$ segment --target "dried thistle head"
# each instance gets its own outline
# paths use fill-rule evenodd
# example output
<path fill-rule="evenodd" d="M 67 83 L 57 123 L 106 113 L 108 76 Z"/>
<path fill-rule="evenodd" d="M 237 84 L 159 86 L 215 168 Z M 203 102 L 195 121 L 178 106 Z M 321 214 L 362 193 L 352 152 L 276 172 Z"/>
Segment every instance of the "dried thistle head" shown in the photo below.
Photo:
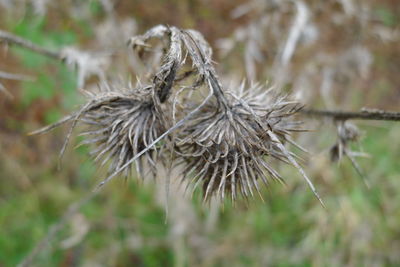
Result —
<path fill-rule="evenodd" d="M 61 152 L 62 156 L 72 132 L 78 123 L 86 125 L 89 129 L 81 134 L 87 137 L 81 144 L 93 144 L 94 148 L 91 154 L 95 157 L 96 161 L 102 159 L 102 165 L 111 160 L 109 169 L 110 175 L 102 184 L 123 171 L 128 175 L 134 162 L 138 173 L 143 177 L 145 176 L 143 165 L 148 165 L 155 175 L 156 163 L 158 157 L 156 143 L 162 138 L 166 136 L 166 132 L 170 128 L 169 111 L 171 104 L 168 100 L 178 77 L 178 72 L 187 60 L 182 57 L 183 30 L 173 27 L 168 27 L 160 25 L 150 30 L 143 35 L 131 39 L 130 43 L 134 49 L 145 48 L 151 48 L 149 41 L 154 38 L 167 39 L 163 49 L 165 54 L 160 59 L 158 68 L 149 70 L 142 85 L 142 78 L 135 87 L 131 86 L 110 85 L 104 82 L 97 91 L 84 91 L 89 98 L 86 104 L 78 112 L 66 117 L 57 123 L 37 131 L 33 133 L 41 133 L 46 132 L 62 124 L 72 121 L 72 125 Z M 198 32 L 191 31 L 196 41 L 202 46 L 208 45 Z"/>
<path fill-rule="evenodd" d="M 350 151 L 349 146 L 348 148 L 349 144 L 358 140 L 359 140 L 361 134 L 360 133 L 359 129 L 353 124 L 347 121 L 339 121 L 337 124 L 337 131 L 338 139 L 335 145 L 330 149 L 331 160 L 334 162 L 340 161 L 344 154 L 345 155 Z"/>
<path fill-rule="evenodd" d="M 165 130 L 162 121 L 164 119 L 155 106 L 153 99 L 151 86 L 134 88 L 130 87 L 126 88 L 123 87 L 104 85 L 99 92 L 90 94 L 90 96 L 97 104 L 83 113 L 80 119 L 81 123 L 87 126 L 87 130 L 81 134 L 87 138 L 81 144 L 92 144 L 93 148 L 91 155 L 95 157 L 95 161 L 102 160 L 101 165 L 103 165 L 111 159 L 111 163 L 109 167 L 109 172 L 112 173 L 123 168 L 126 178 L 130 174 L 131 166 L 130 161 L 136 154 L 144 149 L 158 137 Z M 156 169 L 156 164 L 159 150 L 154 146 L 136 160 L 136 171 L 143 179 L 146 175 L 145 170 L 146 165 L 154 176 Z M 104 99 L 99 101 L 96 99 Z M 122 167 L 126 165 L 126 169 Z"/>
<path fill-rule="evenodd" d="M 136 162 L 136 169 L 138 174 L 143 178 L 146 176 L 145 169 L 150 169 L 151 173 L 155 174 L 156 163 L 158 156 L 158 148 L 154 146 L 150 148 L 138 158 L 133 159 L 138 153 L 142 151 L 160 135 L 165 129 L 163 122 L 167 115 L 157 103 L 155 99 L 154 89 L 152 85 L 133 87 L 130 85 L 126 86 L 103 83 L 97 91 L 84 91 L 88 99 L 87 103 L 78 111 L 66 117 L 54 124 L 38 130 L 31 134 L 38 134 L 47 132 L 63 124 L 70 122 L 72 123 L 60 154 L 62 157 L 73 130 L 78 123 L 84 125 L 86 129 L 79 134 L 86 138 L 80 145 L 92 145 L 93 149 L 91 152 L 96 161 L 102 160 L 101 165 L 111 161 L 109 168 L 109 173 L 120 173 L 123 171 L 127 177 L 130 173 L 133 163 Z"/>
<path fill-rule="evenodd" d="M 132 38 L 129 43 L 142 59 L 146 53 L 154 53 L 151 41 L 155 39 L 161 40 L 162 56 L 158 57 L 159 53 L 155 53 L 157 66 L 144 75 L 144 83 L 139 82 L 135 87 L 130 86 L 126 87 L 105 85 L 95 92 L 86 92 L 90 99 L 79 111 L 54 124 L 36 132 L 45 132 L 65 122 L 73 121 L 61 154 L 65 149 L 72 131 L 78 122 L 86 125 L 88 130 L 81 134 L 86 136 L 85 144 L 93 144 L 94 148 L 92 152 L 96 160 L 102 159 L 102 165 L 111 160 L 110 174 L 100 185 L 107 183 L 110 179 L 123 172 L 128 176 L 135 161 L 138 174 L 146 176 L 143 166 L 147 165 L 154 175 L 159 155 L 157 145 L 162 139 L 167 140 L 162 147 L 169 151 L 173 159 L 177 155 L 185 165 L 184 178 L 191 178 L 196 187 L 202 183 L 205 201 L 214 193 L 223 198 L 229 193 L 234 202 L 239 194 L 245 197 L 253 196 L 255 191 L 260 192 L 259 184 L 260 180 L 267 186 L 270 178 L 281 181 L 280 175 L 271 167 L 269 159 L 273 158 L 295 166 L 302 175 L 314 193 L 322 203 L 314 187 L 295 159 L 296 155 L 289 151 L 283 144 L 287 142 L 297 145 L 290 139 L 291 132 L 300 131 L 299 122 L 294 120 L 292 115 L 300 109 L 300 104 L 289 101 L 284 97 L 274 96 L 271 91 L 266 91 L 260 86 L 254 86 L 246 90 L 244 82 L 237 92 L 226 91 L 221 85 L 212 63 L 212 50 L 199 32 L 160 25 L 151 29 L 143 35 Z M 208 96 L 199 100 L 191 97 L 179 99 L 180 93 L 187 88 L 200 93 L 205 88 L 209 90 Z M 180 100 L 185 103 L 177 113 L 176 105 Z M 182 127 L 179 132 L 173 132 Z"/>
<path fill-rule="evenodd" d="M 219 102 L 217 98 L 204 106 L 201 113 L 192 120 L 181 134 L 182 138 L 178 143 L 178 152 L 186 163 L 184 174 L 184 179 L 191 179 L 194 184 L 194 188 L 201 184 L 203 188 L 205 201 L 213 194 L 217 194 L 222 200 L 228 194 L 234 202 L 239 194 L 245 197 L 253 196 L 256 190 L 260 195 L 259 181 L 262 181 L 267 187 L 270 178 L 282 182 L 281 176 L 274 170 L 269 161 L 273 158 L 300 167 L 294 163 L 294 155 L 281 144 L 288 142 L 295 144 L 289 137 L 292 132 L 301 131 L 300 122 L 293 120 L 292 115 L 298 111 L 301 107 L 298 103 L 287 101 L 285 97 L 274 96 L 271 91 L 267 91 L 261 86 L 255 86 L 245 91 L 242 83 L 239 93 L 225 92 L 226 106 Z"/>
<path fill-rule="evenodd" d="M 365 153 L 361 152 L 353 151 L 350 146 L 350 144 L 355 142 L 359 140 L 361 136 L 361 134 L 357 126 L 347 121 L 337 121 L 337 134 L 338 136 L 337 141 L 330 150 L 330 156 L 332 162 L 339 162 L 344 156 L 349 159 L 353 167 L 357 173 L 362 179 L 365 185 L 369 188 L 370 186 L 368 181 L 367 176 L 356 161 L 356 157 L 369 157 L 369 155 Z"/>

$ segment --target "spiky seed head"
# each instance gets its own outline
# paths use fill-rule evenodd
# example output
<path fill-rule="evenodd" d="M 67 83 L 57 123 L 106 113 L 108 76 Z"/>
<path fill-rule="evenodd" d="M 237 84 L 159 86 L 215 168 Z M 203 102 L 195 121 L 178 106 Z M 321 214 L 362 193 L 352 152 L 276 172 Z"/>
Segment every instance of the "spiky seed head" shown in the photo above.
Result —
<path fill-rule="evenodd" d="M 238 194 L 248 197 L 254 195 L 254 191 L 260 192 L 258 181 L 262 180 L 267 185 L 270 178 L 282 181 L 281 177 L 270 165 L 269 159 L 274 158 L 292 165 L 296 167 L 318 199 L 322 202 L 313 185 L 295 159 L 296 155 L 287 150 L 283 144 L 287 142 L 296 145 L 290 138 L 291 132 L 300 131 L 299 122 L 294 120 L 292 115 L 300 109 L 300 104 L 289 101 L 284 97 L 273 96 L 270 91 L 266 91 L 259 85 L 246 90 L 244 83 L 239 88 L 239 92 L 229 92 L 222 87 L 212 63 L 212 50 L 201 34 L 193 30 L 185 30 L 160 25 L 153 28 L 144 34 L 131 39 L 130 43 L 134 49 L 149 48 L 149 39 L 167 40 L 163 55 L 155 61 L 161 65 L 154 71 L 150 71 L 145 77 L 145 84 L 132 87 L 105 86 L 100 92 L 87 92 L 92 99 L 77 112 L 52 125 L 35 132 L 40 134 L 69 121 L 73 121 L 61 154 L 65 149 L 72 131 L 78 122 L 85 124 L 90 128 L 83 134 L 88 136 L 83 144 L 93 144 L 95 148 L 92 154 L 98 159 L 102 158 L 104 164 L 111 159 L 110 175 L 99 185 L 103 185 L 122 172 L 128 175 L 134 161 L 140 176 L 145 177 L 143 165 L 147 164 L 154 174 L 156 170 L 156 162 L 159 155 L 156 144 L 163 140 L 168 140 L 164 146 L 175 159 L 174 151 L 186 165 L 183 178 L 189 178 L 193 172 L 194 188 L 202 184 L 206 201 L 213 193 L 223 198 L 229 193 L 234 201 Z M 200 103 L 194 99 L 192 106 L 186 104 L 181 107 L 182 111 L 178 114 L 176 106 L 179 101 L 178 97 L 181 90 L 207 88 L 210 92 Z M 174 95 L 173 101 L 169 98 Z"/>
<path fill-rule="evenodd" d="M 361 134 L 357 126 L 347 121 L 340 121 L 338 122 L 337 123 L 337 134 L 338 138 L 336 143 L 331 147 L 330 152 L 330 156 L 332 161 L 335 162 L 340 161 L 344 154 L 345 154 L 345 150 L 349 149 L 349 144 L 358 140 L 359 140 Z"/>
<path fill-rule="evenodd" d="M 261 193 L 259 185 L 260 180 L 267 186 L 270 178 L 281 181 L 281 177 L 270 164 L 269 159 L 274 158 L 289 163 L 291 162 L 276 141 L 272 139 L 271 133 L 283 143 L 289 140 L 290 132 L 299 131 L 299 123 L 290 118 L 301 107 L 296 103 L 287 101 L 284 97 L 274 97 L 271 92 L 265 92 L 263 87 L 255 86 L 245 91 L 243 83 L 239 93 L 226 93 L 228 109 L 221 105 L 216 99 L 206 105 L 196 118 L 192 120 L 182 133 L 182 137 L 178 144 L 178 149 L 186 164 L 184 175 L 184 179 L 191 179 L 195 188 L 201 184 L 203 188 L 204 198 L 208 199 L 212 194 L 216 194 L 223 199 L 228 194 L 234 201 L 239 194 L 245 197 L 253 196 L 255 192 Z"/>
<path fill-rule="evenodd" d="M 119 169 L 132 159 L 136 154 L 144 149 L 160 135 L 164 130 L 162 123 L 160 121 L 161 114 L 158 113 L 153 100 L 151 86 L 134 88 L 114 86 L 103 86 L 102 90 L 93 95 L 94 100 L 97 104 L 82 114 L 80 122 L 86 126 L 87 130 L 80 134 L 86 137 L 82 144 L 92 144 L 93 149 L 91 154 L 97 162 L 101 160 L 101 165 L 106 164 L 110 160 L 109 170 L 110 174 Z M 158 151 L 157 147 L 153 147 L 136 161 L 136 165 L 137 173 L 142 177 L 146 176 L 145 170 L 149 169 L 151 173 L 155 174 Z M 125 175 L 128 176 L 131 170 L 131 163 L 124 171 Z M 111 100 L 103 96 L 114 96 Z M 104 101 L 95 101 L 104 98 Z"/>

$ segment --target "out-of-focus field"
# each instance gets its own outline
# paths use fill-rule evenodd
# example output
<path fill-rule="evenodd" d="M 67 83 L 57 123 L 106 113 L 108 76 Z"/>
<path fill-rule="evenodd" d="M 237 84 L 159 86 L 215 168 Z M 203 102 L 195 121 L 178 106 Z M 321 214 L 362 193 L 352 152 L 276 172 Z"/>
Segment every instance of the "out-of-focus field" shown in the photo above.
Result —
<path fill-rule="evenodd" d="M 400 266 L 400 124 L 385 122 L 356 122 L 364 136 L 351 148 L 370 154 L 370 158 L 356 158 L 371 184 L 368 190 L 346 157 L 338 164 L 329 161 L 329 148 L 336 142 L 336 130 L 329 121 L 318 123 L 309 123 L 316 130 L 298 137 L 299 142 L 310 150 L 304 167 L 326 204 L 326 209 L 322 208 L 298 173 L 288 166 L 277 166 L 286 182 L 285 186 L 275 183 L 262 191 L 264 203 L 257 197 L 247 202 L 242 200 L 233 207 L 229 203 L 219 206 L 215 203 L 203 206 L 199 193 L 192 199 L 175 196 L 170 198 L 168 220 L 165 215 L 163 186 L 159 183 L 114 179 L 93 199 L 81 207 L 80 211 L 68 219 L 66 224 L 32 262 L 36 266 Z M 58 170 L 58 154 L 68 129 L 64 127 L 44 135 L 29 137 L 27 133 L 57 120 L 80 105 L 83 101 L 77 89 L 77 74 L 61 63 L 23 49 L 0 46 L 0 71 L 31 75 L 35 81 L 0 81 L 15 98 L 0 94 L 0 266 L 14 266 L 24 259 L 72 203 L 91 191 L 104 176 L 105 171 L 93 164 L 86 147 L 73 148 L 81 138 L 75 136 Z M 343 1 L 324 3 L 320 1 L 306 1 L 314 24 L 319 31 L 311 46 L 298 44 L 291 63 L 292 78 L 283 79 L 284 90 L 300 90 L 309 104 L 313 106 L 339 108 L 357 110 L 365 106 L 399 111 L 400 95 L 400 6 L 397 0 L 373 1 Z M 215 59 L 222 74 L 245 75 L 243 54 L 249 50 L 239 40 L 228 56 L 219 50 L 236 31 L 260 17 L 268 17 L 270 13 L 261 14 L 257 8 L 238 18 L 232 18 L 232 11 L 246 1 L 160 1 L 118 1 L 113 15 L 121 29 L 138 34 L 159 23 L 193 28 L 201 31 L 215 49 Z M 0 28 L 21 36 L 43 46 L 55 49 L 74 44 L 86 50 L 123 46 L 125 41 L 99 37 L 106 28 L 109 15 L 99 1 L 88 1 L 84 4 L 66 1 L 51 1 L 45 11 L 25 1 L 15 5 L 10 1 L 0 1 Z M 319 89 L 329 68 L 322 64 L 342 56 L 347 47 L 361 47 L 360 60 L 344 66 L 331 64 L 345 72 L 334 79 L 329 96 Z M 266 32 L 265 38 L 257 44 L 266 61 L 256 62 L 257 80 L 274 79 L 270 71 L 280 45 Z M 328 15 L 341 12 L 346 3 L 352 3 L 355 10 L 344 25 L 332 23 Z M 285 38 L 295 15 L 288 11 L 278 20 L 287 31 L 277 34 Z M 366 5 L 372 15 L 363 27 L 357 16 Z M 376 37 L 366 34 L 364 27 L 377 30 Z M 312 65 L 308 64 L 318 56 L 324 59 Z M 360 68 L 360 73 L 352 74 L 353 68 Z M 315 52 L 326 51 L 325 57 Z"/>

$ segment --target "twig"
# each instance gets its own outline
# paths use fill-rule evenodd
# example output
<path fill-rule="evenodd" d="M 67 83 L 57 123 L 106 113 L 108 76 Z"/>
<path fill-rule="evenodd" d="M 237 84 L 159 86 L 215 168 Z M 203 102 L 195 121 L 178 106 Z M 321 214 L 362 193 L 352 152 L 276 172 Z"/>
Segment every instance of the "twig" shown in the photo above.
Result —
<path fill-rule="evenodd" d="M 4 42 L 9 45 L 16 45 L 22 47 L 23 47 L 32 51 L 54 59 L 60 60 L 62 58 L 60 53 L 56 51 L 51 50 L 47 48 L 44 48 L 35 44 L 28 40 L 22 38 L 13 34 L 0 30 L 0 43 Z"/>
<path fill-rule="evenodd" d="M 35 78 L 27 75 L 19 74 L 10 73 L 1 71 L 0 72 L 0 78 L 5 79 L 11 80 L 26 81 L 33 81 L 34 79 Z"/>
<path fill-rule="evenodd" d="M 392 112 L 383 110 L 373 109 L 363 109 L 358 112 L 352 111 L 330 110 L 303 109 L 299 112 L 303 114 L 314 117 L 329 117 L 336 120 L 373 120 L 396 121 L 400 121 L 400 112 Z"/>

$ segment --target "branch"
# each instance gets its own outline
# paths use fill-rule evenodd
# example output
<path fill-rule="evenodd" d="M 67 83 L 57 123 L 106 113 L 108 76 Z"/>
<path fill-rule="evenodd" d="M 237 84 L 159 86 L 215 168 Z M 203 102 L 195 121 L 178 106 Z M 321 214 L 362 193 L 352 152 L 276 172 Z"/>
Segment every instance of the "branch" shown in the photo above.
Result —
<path fill-rule="evenodd" d="M 35 44 L 28 40 L 22 38 L 10 33 L 0 30 L 0 43 L 4 42 L 5 43 L 9 45 L 15 45 L 28 49 L 32 51 L 54 59 L 60 60 L 62 58 L 60 53 L 46 48 L 41 47 Z"/>
<path fill-rule="evenodd" d="M 400 121 L 400 112 L 393 112 L 375 109 L 363 109 L 358 112 L 349 111 L 333 110 L 326 110 L 308 109 L 304 109 L 299 112 L 305 115 L 313 117 L 327 117 L 331 118 L 335 120 L 350 120 L 348 119 L 357 120 L 374 120 L 395 121 Z"/>
<path fill-rule="evenodd" d="M 16 45 L 42 55 L 58 60 L 67 65 L 72 69 L 77 70 L 78 80 L 78 87 L 83 87 L 87 78 L 93 75 L 97 76 L 101 80 L 105 80 L 105 74 L 103 70 L 107 68 L 110 61 L 109 57 L 117 51 L 112 52 L 108 51 L 98 52 L 94 54 L 71 47 L 64 47 L 58 51 L 39 46 L 30 41 L 5 31 L 0 30 L 0 44 L 4 43 L 8 45 Z M 0 78 L 11 79 L 16 79 L 24 76 L 19 75 L 12 75 L 8 73 L 0 72 Z M 0 89 L 5 90 L 3 85 Z"/>
<path fill-rule="evenodd" d="M 24 81 L 33 81 L 34 79 L 35 78 L 27 75 L 4 72 L 0 70 L 0 78 L 5 79 L 11 80 Z"/>

